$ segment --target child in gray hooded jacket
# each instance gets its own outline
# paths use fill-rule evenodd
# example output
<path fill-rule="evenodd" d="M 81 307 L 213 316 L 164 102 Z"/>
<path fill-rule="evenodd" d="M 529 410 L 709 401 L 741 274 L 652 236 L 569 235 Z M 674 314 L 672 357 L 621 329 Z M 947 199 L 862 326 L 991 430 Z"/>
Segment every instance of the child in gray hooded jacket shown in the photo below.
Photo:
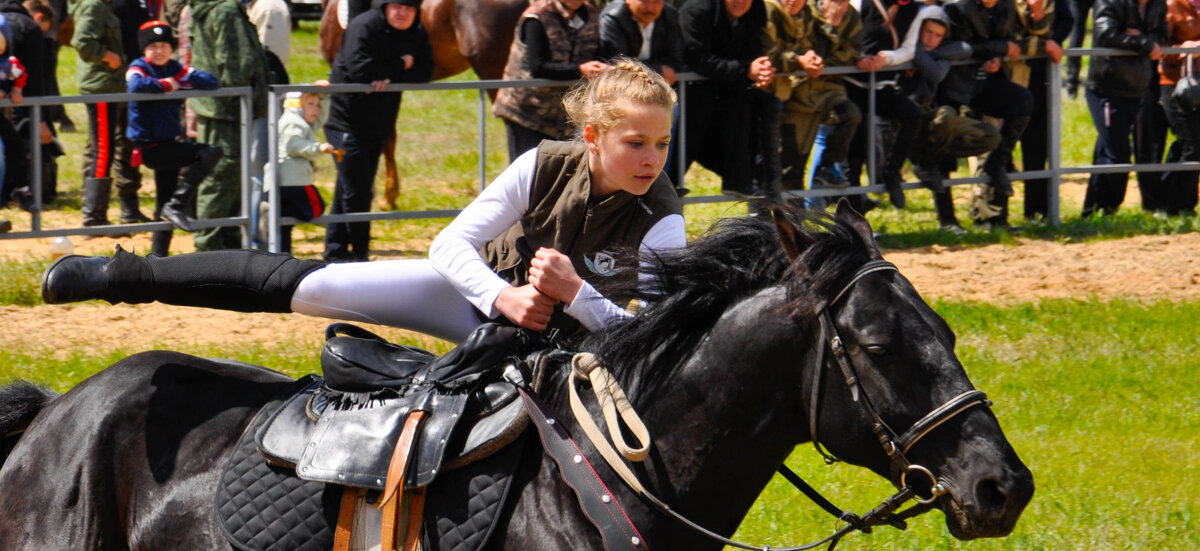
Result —
<path fill-rule="evenodd" d="M 325 208 L 325 203 L 313 181 L 315 162 L 322 154 L 336 154 L 332 145 L 317 138 L 315 129 L 322 125 L 328 114 L 328 99 L 324 94 L 289 92 L 284 100 L 284 113 L 280 118 L 278 128 L 278 144 L 277 181 L 280 191 L 280 217 L 292 217 L 307 221 L 321 215 Z M 282 226 L 280 245 L 282 252 L 291 252 L 291 226 Z M 260 216 L 260 225 L 265 224 L 267 216 L 264 209 Z M 328 81 L 317 81 L 315 85 L 328 85 Z M 264 192 L 269 196 L 274 190 L 268 189 Z M 259 208 L 266 209 L 265 203 Z"/>

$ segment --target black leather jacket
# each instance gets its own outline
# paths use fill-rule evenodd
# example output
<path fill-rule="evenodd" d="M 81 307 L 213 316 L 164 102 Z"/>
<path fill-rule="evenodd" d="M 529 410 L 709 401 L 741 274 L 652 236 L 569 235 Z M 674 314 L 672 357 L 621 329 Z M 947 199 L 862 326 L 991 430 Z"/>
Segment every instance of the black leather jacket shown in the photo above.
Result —
<path fill-rule="evenodd" d="M 600 46 L 596 56 L 602 59 L 609 59 L 622 55 L 637 59 L 643 40 L 641 31 L 628 6 L 624 1 L 615 1 L 604 7 L 600 14 Z M 651 38 L 650 58 L 644 61 L 652 69 L 661 72 L 662 65 L 668 66 L 678 72 L 685 70 L 683 40 L 677 11 L 674 6 L 665 3 L 662 13 L 655 23 Z"/>
<path fill-rule="evenodd" d="M 1137 52 L 1137 56 L 1101 57 L 1092 57 L 1086 86 L 1096 94 L 1107 97 L 1140 98 L 1157 79 L 1156 62 L 1150 60 L 1148 56 L 1155 44 L 1164 44 L 1166 35 L 1166 0 L 1147 0 L 1144 17 L 1139 7 L 1138 0 L 1097 0 L 1094 6 L 1094 25 L 1093 46 L 1100 48 L 1117 48 Z M 1127 30 L 1137 30 L 1137 35 L 1128 34 Z"/>
<path fill-rule="evenodd" d="M 1017 21 L 1013 0 L 1000 0 L 991 8 L 984 8 L 979 0 L 955 0 L 945 4 L 944 9 L 951 24 L 951 31 L 946 40 L 964 41 L 971 46 L 973 64 L 955 65 L 941 85 L 940 96 L 949 104 L 968 104 L 982 80 L 988 78 L 988 74 L 980 72 L 982 63 L 994 58 L 1002 58 L 1006 55 L 1009 41 L 1015 41 Z"/>
<path fill-rule="evenodd" d="M 729 18 L 723 0 L 688 0 L 678 11 L 683 40 L 685 61 L 690 69 L 708 78 L 718 86 L 734 93 L 748 91 L 752 83 L 747 77 L 751 63 L 758 57 L 766 55 L 761 43 L 761 35 L 766 19 L 766 10 L 762 0 L 753 0 L 749 11 L 735 21 Z"/>

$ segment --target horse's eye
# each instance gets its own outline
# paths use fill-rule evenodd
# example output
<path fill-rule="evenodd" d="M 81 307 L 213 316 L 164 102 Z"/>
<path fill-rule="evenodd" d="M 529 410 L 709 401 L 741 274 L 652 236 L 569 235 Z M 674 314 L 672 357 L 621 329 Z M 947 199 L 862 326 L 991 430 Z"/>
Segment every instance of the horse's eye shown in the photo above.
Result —
<path fill-rule="evenodd" d="M 888 352 L 887 348 L 883 346 L 873 345 L 869 345 L 864 347 L 867 353 L 874 355 L 886 355 Z"/>

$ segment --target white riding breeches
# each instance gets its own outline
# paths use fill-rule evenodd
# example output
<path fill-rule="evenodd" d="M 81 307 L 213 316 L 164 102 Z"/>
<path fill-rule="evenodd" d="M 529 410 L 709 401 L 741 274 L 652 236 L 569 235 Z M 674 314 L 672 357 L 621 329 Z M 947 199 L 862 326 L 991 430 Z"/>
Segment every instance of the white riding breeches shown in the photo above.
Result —
<path fill-rule="evenodd" d="M 298 285 L 291 302 L 292 311 L 313 316 L 391 326 L 421 332 L 456 343 L 464 339 L 481 324 L 480 312 L 440 274 L 433 268 L 429 260 L 425 258 L 331 264 L 307 274 Z"/>

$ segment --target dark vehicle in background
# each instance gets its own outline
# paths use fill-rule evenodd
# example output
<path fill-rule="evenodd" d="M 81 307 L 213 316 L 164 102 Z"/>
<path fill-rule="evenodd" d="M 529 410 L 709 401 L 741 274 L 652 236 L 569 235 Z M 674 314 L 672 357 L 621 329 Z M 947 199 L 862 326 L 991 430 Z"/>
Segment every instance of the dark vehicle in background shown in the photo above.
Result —
<path fill-rule="evenodd" d="M 298 20 L 320 20 L 322 13 L 322 0 L 287 0 L 294 26 Z"/>

